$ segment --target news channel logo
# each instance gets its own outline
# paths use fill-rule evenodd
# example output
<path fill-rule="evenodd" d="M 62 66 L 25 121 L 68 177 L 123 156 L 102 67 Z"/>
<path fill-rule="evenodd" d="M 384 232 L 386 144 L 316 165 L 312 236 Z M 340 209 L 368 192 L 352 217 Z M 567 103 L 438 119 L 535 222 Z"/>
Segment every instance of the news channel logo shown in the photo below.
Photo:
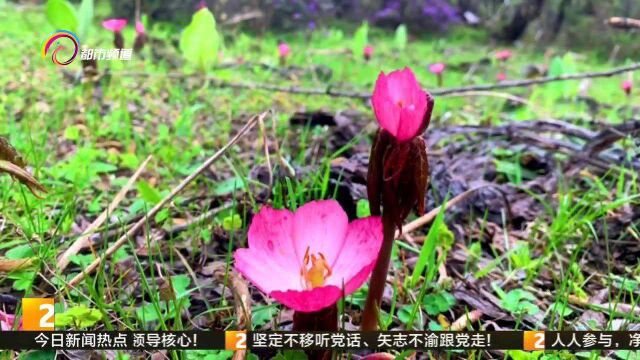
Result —
<path fill-rule="evenodd" d="M 64 30 L 57 30 L 44 40 L 41 47 L 41 56 L 43 59 L 50 55 L 52 62 L 59 66 L 65 66 L 71 64 L 77 56 L 80 49 L 80 43 L 76 34 L 70 31 Z M 62 55 L 61 51 L 70 46 L 73 51 L 70 51 L 71 55 L 65 59 L 61 59 Z"/>
<path fill-rule="evenodd" d="M 70 64 L 77 58 L 80 52 L 80 60 L 111 60 L 128 61 L 132 59 L 133 48 L 127 48 L 120 49 L 114 48 L 110 49 L 100 48 L 81 48 L 79 38 L 74 32 L 67 30 L 56 30 L 44 40 L 41 46 L 41 57 L 44 59 L 50 56 L 52 62 L 58 66 L 66 66 Z"/>

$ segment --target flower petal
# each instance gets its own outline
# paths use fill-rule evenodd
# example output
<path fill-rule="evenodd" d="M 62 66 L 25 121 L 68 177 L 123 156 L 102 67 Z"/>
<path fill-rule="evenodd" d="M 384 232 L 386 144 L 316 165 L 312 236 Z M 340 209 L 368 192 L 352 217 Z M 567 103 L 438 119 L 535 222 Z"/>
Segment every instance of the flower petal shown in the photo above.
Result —
<path fill-rule="evenodd" d="M 324 286 L 309 290 L 299 291 L 292 290 L 284 291 L 272 291 L 269 295 L 279 302 L 295 311 L 304 312 L 314 312 L 334 304 L 339 300 L 342 295 L 340 288 L 333 286 Z"/>
<path fill-rule="evenodd" d="M 299 272 L 285 271 L 271 258 L 261 252 L 250 249 L 244 248 L 234 251 L 234 259 L 235 269 L 251 282 L 255 286 L 264 293 L 268 294 L 276 289 L 280 290 L 285 289 L 302 289 L 302 284 Z"/>
<path fill-rule="evenodd" d="M 338 258 L 333 264 L 332 269 L 333 273 L 328 279 L 328 284 L 336 286 L 340 288 L 344 285 L 346 295 L 351 294 L 363 284 L 373 269 L 383 240 L 383 230 L 381 218 L 376 216 L 369 217 L 356 220 L 349 224 L 349 226 L 343 247 Z"/>
<path fill-rule="evenodd" d="M 400 123 L 400 109 L 396 101 L 395 103 L 390 95 L 388 85 L 388 76 L 381 72 L 376 81 L 371 101 L 376 118 L 380 126 L 381 127 L 396 137 L 398 127 Z"/>
<path fill-rule="evenodd" d="M 412 106 L 403 108 L 400 113 L 400 124 L 396 136 L 399 141 L 406 141 L 420 134 L 417 133 L 420 131 L 425 120 L 425 115 L 427 108 L 427 102 L 426 93 L 422 92 L 423 96 L 417 97 Z"/>
<path fill-rule="evenodd" d="M 120 32 L 127 24 L 127 19 L 109 19 L 104 21 L 103 20 L 102 26 L 106 29 L 110 31 L 116 32 Z"/>
<path fill-rule="evenodd" d="M 301 260 L 305 253 L 308 247 L 311 254 L 322 253 L 330 264 L 334 262 L 343 246 L 348 227 L 348 217 L 337 201 L 333 200 L 325 200 L 321 201 L 312 201 L 302 206 L 295 212 L 293 222 L 293 239 L 296 252 Z"/>
<path fill-rule="evenodd" d="M 264 206 L 254 217 L 249 228 L 248 235 L 248 244 L 249 248 L 263 253 L 289 271 L 300 271 L 301 262 L 304 251 L 300 253 L 296 252 L 293 235 L 294 215 L 291 211 L 285 209 L 281 210 L 274 209 L 268 206 Z"/>
<path fill-rule="evenodd" d="M 142 22 L 138 21 L 136 21 L 136 23 L 135 27 L 136 33 L 140 34 L 144 34 L 145 32 L 144 24 Z"/>

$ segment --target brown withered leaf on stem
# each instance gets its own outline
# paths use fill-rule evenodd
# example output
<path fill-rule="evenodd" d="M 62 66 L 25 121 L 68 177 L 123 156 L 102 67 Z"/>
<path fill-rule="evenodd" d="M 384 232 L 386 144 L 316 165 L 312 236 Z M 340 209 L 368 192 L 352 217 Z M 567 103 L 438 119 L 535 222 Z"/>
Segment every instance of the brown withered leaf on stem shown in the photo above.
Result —
<path fill-rule="evenodd" d="M 4 172 L 9 174 L 16 179 L 29 188 L 29 189 L 36 197 L 41 198 L 38 192 L 46 193 L 46 190 L 43 185 L 38 182 L 25 168 L 26 164 L 24 160 L 5 138 L 0 137 L 0 173 Z"/>

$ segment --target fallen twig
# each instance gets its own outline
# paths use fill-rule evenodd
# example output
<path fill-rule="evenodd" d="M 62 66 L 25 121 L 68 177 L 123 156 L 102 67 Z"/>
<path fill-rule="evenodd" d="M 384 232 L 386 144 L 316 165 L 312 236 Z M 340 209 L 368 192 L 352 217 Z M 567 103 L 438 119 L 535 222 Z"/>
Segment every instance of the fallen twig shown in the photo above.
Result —
<path fill-rule="evenodd" d="M 96 259 L 90 264 L 79 274 L 69 281 L 68 286 L 75 286 L 87 276 L 99 267 L 105 259 L 109 257 L 125 244 L 133 236 L 144 227 L 145 223 L 151 219 L 168 203 L 193 180 L 219 158 L 244 135 L 256 124 L 259 118 L 264 118 L 268 112 L 264 112 L 259 115 L 253 116 L 238 132 L 230 141 L 217 152 L 209 158 L 179 184 L 155 206 L 142 218 L 114 243 L 108 248 L 102 256 Z"/>
<path fill-rule="evenodd" d="M 604 71 L 569 74 L 528 79 L 505 81 L 498 83 L 472 85 L 460 87 L 433 89 L 429 92 L 435 96 L 444 96 L 463 93 L 481 91 L 485 91 L 518 87 L 524 87 L 552 82 L 604 77 L 610 77 L 615 75 L 640 69 L 640 63 L 635 63 L 630 65 L 619 67 Z M 212 86 L 223 88 L 228 88 L 262 90 L 300 94 L 367 99 L 371 96 L 370 92 L 347 91 L 343 90 L 336 90 L 330 85 L 325 88 L 307 88 L 295 86 L 285 86 L 262 83 L 236 82 L 229 81 L 210 76 L 205 75 L 203 80 L 207 80 Z M 118 75 L 129 77 L 166 77 L 176 79 L 182 79 L 194 77 L 203 77 L 200 74 L 168 73 L 131 72 L 119 72 Z"/>
<path fill-rule="evenodd" d="M 433 221 L 440 211 L 442 207 L 442 205 L 433 209 L 427 213 L 403 226 L 402 229 L 402 233 L 409 233 Z M 461 193 L 450 200 L 444 205 L 446 210 L 450 209 L 452 207 L 460 202 L 479 189 L 496 185 L 490 184 L 485 184 L 467 190 Z M 400 236 L 400 232 L 396 231 L 396 238 Z"/>
<path fill-rule="evenodd" d="M 57 270 L 62 273 L 70 263 L 70 258 L 86 247 L 88 246 L 90 236 L 103 224 L 109 214 L 113 213 L 113 212 L 124 198 L 152 157 L 153 156 L 148 156 L 146 160 L 142 163 L 128 181 L 116 195 L 110 204 L 89 226 L 82 234 L 59 258 L 57 262 Z"/>
<path fill-rule="evenodd" d="M 634 28 L 640 28 L 640 19 L 637 19 L 625 17 L 612 17 L 608 19 L 606 23 L 611 26 L 617 28 L 627 29 Z"/>

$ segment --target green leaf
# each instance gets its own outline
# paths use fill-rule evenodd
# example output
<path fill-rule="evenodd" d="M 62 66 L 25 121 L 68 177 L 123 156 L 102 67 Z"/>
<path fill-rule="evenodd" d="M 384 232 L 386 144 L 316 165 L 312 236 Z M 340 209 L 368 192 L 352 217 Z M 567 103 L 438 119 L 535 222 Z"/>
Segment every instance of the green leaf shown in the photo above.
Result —
<path fill-rule="evenodd" d="M 264 306 L 255 308 L 252 312 L 252 325 L 255 327 L 259 327 L 271 321 L 275 317 L 277 313 L 277 309 L 272 306 Z"/>
<path fill-rule="evenodd" d="M 304 352 L 300 351 L 289 350 L 285 350 L 280 353 L 278 353 L 274 358 L 273 356 L 272 360 L 304 360 L 308 359 L 307 355 Z"/>
<path fill-rule="evenodd" d="M 371 215 L 370 210 L 369 203 L 367 199 L 359 199 L 357 203 L 356 213 L 358 218 L 362 218 L 367 217 Z"/>
<path fill-rule="evenodd" d="M 156 204 L 160 202 L 162 198 L 161 194 L 147 182 L 143 180 L 139 180 L 137 184 L 137 189 L 139 193 L 143 200 L 152 204 Z"/>
<path fill-rule="evenodd" d="M 423 299 L 423 303 L 425 311 L 430 315 L 435 315 L 446 312 L 454 306 L 457 300 L 449 293 L 445 291 L 436 293 L 425 295 Z"/>
<path fill-rule="evenodd" d="M 407 28 L 405 24 L 402 24 L 397 27 L 395 34 L 395 43 L 396 47 L 400 50 L 404 50 L 406 48 L 408 41 Z"/>
<path fill-rule="evenodd" d="M 233 177 L 222 182 L 217 185 L 214 190 L 214 195 L 218 196 L 222 196 L 230 194 L 237 190 L 241 190 L 245 189 L 245 182 L 241 178 L 237 177 Z"/>
<path fill-rule="evenodd" d="M 136 309 L 136 313 L 137 317 L 141 319 L 145 322 L 151 322 L 159 320 L 159 316 L 153 303 L 147 303 L 146 304 Z M 165 306 L 164 303 L 158 304 L 162 310 Z"/>
<path fill-rule="evenodd" d="M 72 125 L 65 128 L 64 135 L 65 139 L 75 141 L 79 139 L 80 137 L 80 129 L 77 125 Z"/>
<path fill-rule="evenodd" d="M 204 71 L 216 61 L 221 43 L 222 39 L 216 28 L 216 22 L 212 13 L 206 7 L 199 10 L 193 15 L 191 23 L 184 29 L 180 41 L 180 49 L 186 60 L 196 66 L 199 70 Z"/>
<path fill-rule="evenodd" d="M 35 351 L 31 351 L 26 353 L 21 353 L 19 359 L 22 360 L 54 360 L 56 357 L 56 352 L 51 350 L 39 350 Z"/>
<path fill-rule="evenodd" d="M 233 214 L 229 216 L 228 216 L 223 219 L 223 223 L 222 226 L 224 230 L 229 231 L 233 231 L 241 229 L 243 224 L 242 223 L 242 218 L 237 214 Z"/>
<path fill-rule="evenodd" d="M 429 271 L 426 277 L 426 281 L 430 281 L 431 274 L 435 274 L 435 263 L 436 247 L 440 238 L 440 234 L 444 220 L 445 208 L 444 204 L 446 204 L 448 200 L 448 195 L 444 201 L 438 214 L 434 220 L 430 228 L 420 252 L 419 257 L 411 277 L 410 282 L 411 287 L 415 287 L 418 283 L 420 277 L 427 266 Z"/>
<path fill-rule="evenodd" d="M 10 260 L 23 259 L 29 258 L 34 256 L 34 250 L 32 245 L 28 244 L 24 244 L 12 248 L 5 253 L 5 257 Z"/>
<path fill-rule="evenodd" d="M 356 57 L 362 55 L 365 47 L 368 45 L 368 23 L 365 21 L 356 31 L 353 38 L 351 50 Z"/>
<path fill-rule="evenodd" d="M 85 41 L 88 39 L 93 19 L 94 13 L 94 0 L 82 0 L 79 10 L 79 14 L 78 35 L 81 41 Z"/>
<path fill-rule="evenodd" d="M 48 0 L 46 7 L 46 15 L 49 22 L 57 29 L 64 30 L 68 30 L 73 32 L 77 32 L 78 26 L 78 18 L 74 8 L 67 0 Z"/>
<path fill-rule="evenodd" d="M 30 289 L 32 285 L 36 273 L 32 271 L 16 271 L 8 274 L 7 278 L 14 280 L 13 286 L 12 287 L 16 290 L 20 291 L 24 291 Z"/>
<path fill-rule="evenodd" d="M 171 283 L 173 284 L 174 292 L 176 296 L 176 299 L 180 299 L 189 296 L 187 295 L 191 292 L 187 290 L 191 282 L 191 278 L 186 275 L 176 275 L 171 277 Z"/>
<path fill-rule="evenodd" d="M 102 313 L 98 310 L 89 308 L 85 305 L 80 305 L 69 308 L 66 312 L 61 313 L 57 313 L 55 317 L 55 325 L 62 327 L 87 328 L 93 326 L 102 319 Z"/>

